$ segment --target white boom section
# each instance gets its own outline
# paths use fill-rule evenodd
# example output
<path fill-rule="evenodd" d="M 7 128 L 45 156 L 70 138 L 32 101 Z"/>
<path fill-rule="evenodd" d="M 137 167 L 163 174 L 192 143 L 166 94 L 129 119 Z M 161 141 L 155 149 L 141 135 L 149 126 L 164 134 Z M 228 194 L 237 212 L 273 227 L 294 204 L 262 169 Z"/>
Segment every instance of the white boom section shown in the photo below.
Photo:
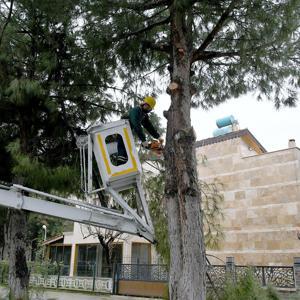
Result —
<path fill-rule="evenodd" d="M 134 141 L 129 124 L 127 120 L 122 120 L 111 123 L 92 126 L 88 131 L 88 135 L 78 139 L 77 143 L 80 150 L 80 157 L 82 174 L 81 179 L 81 185 L 86 194 L 92 194 L 101 191 L 107 192 L 123 211 L 114 210 L 95 205 L 90 204 L 86 201 L 73 200 L 64 198 L 39 191 L 19 185 L 15 185 L 8 187 L 0 185 L 0 205 L 12 208 L 25 210 L 66 219 L 77 222 L 96 226 L 145 237 L 149 241 L 154 242 L 154 231 L 143 189 L 141 183 L 141 178 L 142 170 L 138 155 L 134 145 Z M 137 210 L 131 208 L 119 192 L 128 190 L 133 188 L 136 190 L 136 204 Z M 119 165 L 116 160 L 117 154 L 117 145 L 121 138 L 127 153 L 127 161 Z M 94 189 L 93 178 L 93 153 L 95 157 L 102 182 L 102 187 Z"/>
<path fill-rule="evenodd" d="M 30 211 L 73 221 L 85 224 L 96 226 L 113 230 L 145 237 L 149 241 L 153 242 L 153 234 L 149 232 L 149 228 L 145 228 L 132 217 L 128 215 L 125 215 L 115 210 L 100 207 L 76 200 L 62 198 L 18 185 L 15 185 L 10 188 L 5 189 L 0 187 L 0 205 L 5 207 Z M 34 193 L 38 196 L 43 196 L 48 198 L 46 199 L 35 198 L 24 195 L 24 191 L 27 192 Z M 53 200 L 59 201 L 61 203 L 53 202 Z"/>

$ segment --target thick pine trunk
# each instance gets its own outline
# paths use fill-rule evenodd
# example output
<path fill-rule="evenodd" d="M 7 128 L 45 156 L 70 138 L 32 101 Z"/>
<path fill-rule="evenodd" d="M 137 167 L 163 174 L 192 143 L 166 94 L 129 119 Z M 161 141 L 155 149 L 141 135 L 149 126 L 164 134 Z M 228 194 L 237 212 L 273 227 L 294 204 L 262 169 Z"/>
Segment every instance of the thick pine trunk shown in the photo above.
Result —
<path fill-rule="evenodd" d="M 7 243 L 8 247 L 9 267 L 9 278 L 10 300 L 27 300 L 28 296 L 29 274 L 26 261 L 26 255 L 27 241 L 26 236 L 27 216 L 25 211 L 19 210 L 10 210 L 8 218 Z"/>
<path fill-rule="evenodd" d="M 186 36 L 185 27 L 184 14 L 174 10 L 171 14 L 172 35 L 171 36 L 173 48 L 171 66 L 171 84 L 168 89 L 171 95 L 171 105 L 167 114 L 168 123 L 167 130 L 166 157 L 166 196 L 168 219 L 169 238 L 171 255 L 169 291 L 171 300 L 190 300 L 199 299 L 204 300 L 206 292 L 205 286 L 206 263 L 200 197 L 200 193 L 198 189 L 198 184 L 195 154 L 195 135 L 191 123 L 190 114 L 191 104 L 190 77 L 191 45 L 189 45 Z"/>
<path fill-rule="evenodd" d="M 29 285 L 29 271 L 27 265 L 27 259 L 26 255 L 28 247 L 27 242 L 27 213 L 23 210 L 9 209 L 8 214 L 8 219 L 6 239 L 9 264 L 9 288 L 10 292 L 9 294 L 10 300 L 25 300 L 29 299 L 28 293 Z M 20 120 L 20 149 L 22 153 L 30 153 L 30 150 L 28 146 L 29 134 L 29 130 L 31 127 L 30 117 L 28 120 L 26 113 Z M 23 181 L 20 177 L 15 179 L 20 183 Z"/>

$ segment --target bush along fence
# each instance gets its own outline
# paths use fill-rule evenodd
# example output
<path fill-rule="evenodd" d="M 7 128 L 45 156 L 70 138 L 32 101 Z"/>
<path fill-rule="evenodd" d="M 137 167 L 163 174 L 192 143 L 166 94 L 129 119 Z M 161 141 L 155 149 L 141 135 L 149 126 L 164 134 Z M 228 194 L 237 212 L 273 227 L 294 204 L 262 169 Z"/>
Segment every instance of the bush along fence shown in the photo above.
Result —
<path fill-rule="evenodd" d="M 30 278 L 29 282 L 30 286 L 34 287 L 55 288 L 67 289 L 98 292 L 105 293 L 112 293 L 113 289 L 113 282 L 112 278 L 100 277 L 96 277 L 96 265 L 91 265 L 92 273 L 91 271 L 91 276 L 68 276 L 69 272 L 69 266 L 53 263 L 43 263 L 39 264 L 35 263 L 29 263 Z M 0 262 L 0 284 L 8 284 L 8 266 L 7 262 Z"/>
<path fill-rule="evenodd" d="M 112 266 L 112 272 L 111 277 L 100 277 L 96 276 L 96 265 L 91 265 L 92 271 L 86 276 L 68 276 L 70 267 L 58 264 L 38 264 L 34 263 L 29 265 L 30 271 L 30 285 L 38 287 L 70 289 L 100 292 L 107 293 L 117 293 L 119 282 L 133 281 L 156 282 L 168 283 L 168 270 L 166 265 L 125 264 L 119 264 Z M 226 284 L 226 280 L 236 281 L 243 277 L 250 269 L 262 286 L 271 285 L 276 288 L 283 289 L 295 290 L 296 288 L 300 289 L 300 257 L 294 258 L 294 266 L 246 266 L 236 265 L 233 257 L 227 257 L 225 265 L 207 265 L 207 286 L 213 288 L 221 288 Z M 7 262 L 0 262 L 0 284 L 8 284 L 8 266 Z"/>
<path fill-rule="evenodd" d="M 256 279 L 257 279 L 261 286 L 265 286 L 270 285 L 278 289 L 286 289 L 295 290 L 297 287 L 300 288 L 300 259 L 295 258 L 294 262 L 294 266 L 247 266 L 235 265 L 234 258 L 232 257 L 226 257 L 226 265 L 209 265 L 207 273 L 209 287 L 214 287 L 218 288 L 224 286 L 228 279 L 236 281 L 245 276 L 250 269 Z M 295 262 L 299 262 L 298 264 Z"/>

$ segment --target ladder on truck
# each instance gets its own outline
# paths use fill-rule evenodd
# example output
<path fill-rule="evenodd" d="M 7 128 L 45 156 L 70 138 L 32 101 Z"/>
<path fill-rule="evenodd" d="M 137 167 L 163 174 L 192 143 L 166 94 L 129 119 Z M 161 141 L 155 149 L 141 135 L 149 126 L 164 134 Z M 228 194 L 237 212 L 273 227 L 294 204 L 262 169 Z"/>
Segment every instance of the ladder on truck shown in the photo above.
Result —
<path fill-rule="evenodd" d="M 134 141 L 129 124 L 127 120 L 121 120 L 106 124 L 99 124 L 91 126 L 87 131 L 87 136 L 81 137 L 77 140 L 77 144 L 80 150 L 81 166 L 82 171 L 81 184 L 87 199 L 93 195 L 101 191 L 108 195 L 118 209 L 113 209 L 89 203 L 87 200 L 69 199 L 29 188 L 21 185 L 14 184 L 10 186 L 0 185 L 0 205 L 5 207 L 25 210 L 70 220 L 72 221 L 108 229 L 141 236 L 154 243 L 154 231 L 141 182 L 142 169 L 137 152 L 135 148 Z M 127 154 L 127 161 L 119 165 L 116 160 L 117 152 L 117 142 L 121 140 L 123 141 Z M 123 192 L 134 188 L 136 195 L 136 199 L 135 208 L 131 207 L 122 195 Z M 97 171 L 101 179 L 102 187 L 94 188 L 93 171 L 93 162 L 94 158 L 97 164 Z"/>

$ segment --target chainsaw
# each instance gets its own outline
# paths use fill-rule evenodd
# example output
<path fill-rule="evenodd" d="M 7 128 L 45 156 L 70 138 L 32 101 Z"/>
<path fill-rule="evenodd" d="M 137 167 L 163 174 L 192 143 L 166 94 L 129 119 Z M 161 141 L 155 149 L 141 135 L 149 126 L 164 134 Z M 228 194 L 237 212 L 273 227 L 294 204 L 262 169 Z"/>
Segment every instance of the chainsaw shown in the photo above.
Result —
<path fill-rule="evenodd" d="M 158 140 L 151 140 L 153 141 L 149 142 L 147 149 L 151 151 L 158 156 L 161 156 L 163 154 L 164 146 L 162 142 Z"/>

